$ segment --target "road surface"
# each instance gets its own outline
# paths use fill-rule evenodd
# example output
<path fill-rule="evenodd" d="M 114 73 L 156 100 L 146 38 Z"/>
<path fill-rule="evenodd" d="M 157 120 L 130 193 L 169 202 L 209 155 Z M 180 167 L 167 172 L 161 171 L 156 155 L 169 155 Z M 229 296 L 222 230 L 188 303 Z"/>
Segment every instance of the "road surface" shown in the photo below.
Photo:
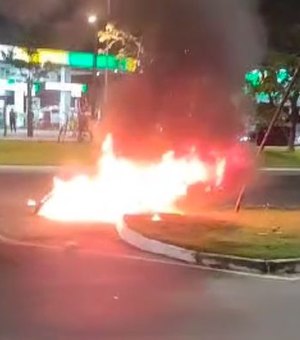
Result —
<path fill-rule="evenodd" d="M 82 233 L 82 226 L 57 225 L 37 218 L 29 214 L 24 205 L 25 200 L 31 196 L 41 195 L 47 188 L 49 176 L 0 174 L 0 225 L 8 235 L 16 235 L 28 241 L 42 241 L 49 246 L 58 245 L 53 249 L 48 249 L 0 244 L 0 268 L 1 272 L 0 287 L 1 294 L 0 307 L 0 340 L 37 340 L 70 339 L 75 340 L 122 339 L 162 339 L 245 340 L 262 339 L 266 340 L 299 339 L 300 281 L 288 281 L 205 271 L 142 253 L 122 243 L 110 226 L 86 226 L 88 232 Z M 288 190 L 279 187 L 279 192 L 288 195 Z M 78 247 L 70 247 L 70 241 L 77 243 Z"/>
<path fill-rule="evenodd" d="M 246 190 L 245 201 L 245 205 L 263 205 L 268 204 L 272 206 L 279 207 L 287 207 L 294 208 L 292 207 L 300 208 L 300 172 L 289 172 L 264 172 L 260 174 L 255 182 Z"/>

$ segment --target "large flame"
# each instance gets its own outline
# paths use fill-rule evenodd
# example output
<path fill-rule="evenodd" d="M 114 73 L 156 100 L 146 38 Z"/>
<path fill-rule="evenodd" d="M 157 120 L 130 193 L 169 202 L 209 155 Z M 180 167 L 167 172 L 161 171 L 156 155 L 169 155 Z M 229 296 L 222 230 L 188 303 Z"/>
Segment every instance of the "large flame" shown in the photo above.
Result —
<path fill-rule="evenodd" d="M 117 157 L 114 152 L 112 136 L 108 135 L 102 147 L 102 155 L 99 161 L 97 175 L 91 177 L 84 175 L 77 176 L 67 182 L 54 177 L 54 185 L 51 193 L 40 209 L 39 214 L 49 219 L 63 221 L 96 221 L 116 223 L 126 214 L 165 212 L 178 212 L 176 201 L 187 194 L 188 187 L 201 181 L 208 186 L 212 185 L 219 186 L 223 179 L 226 164 L 225 159 L 221 158 L 215 160 L 214 164 L 209 164 L 199 159 L 194 148 L 184 157 L 176 158 L 173 151 L 168 152 L 162 156 L 161 160 L 153 164 L 140 164 L 124 158 Z"/>

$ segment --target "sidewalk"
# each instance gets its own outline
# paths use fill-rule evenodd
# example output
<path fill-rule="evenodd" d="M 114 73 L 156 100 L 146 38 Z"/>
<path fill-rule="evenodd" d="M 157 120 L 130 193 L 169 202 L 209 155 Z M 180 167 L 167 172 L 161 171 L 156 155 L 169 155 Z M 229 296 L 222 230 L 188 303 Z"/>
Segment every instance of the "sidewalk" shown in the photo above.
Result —
<path fill-rule="evenodd" d="M 34 130 L 34 137 L 31 138 L 27 137 L 27 130 L 25 129 L 18 129 L 16 133 L 11 133 L 8 129 L 7 135 L 5 138 L 3 135 L 3 130 L 0 134 L 0 140 L 4 140 L 27 141 L 46 141 L 57 142 L 58 138 L 58 135 L 59 131 L 57 130 Z M 70 137 L 66 137 L 66 141 L 75 141 L 75 139 Z"/>
<path fill-rule="evenodd" d="M 34 137 L 31 138 L 27 137 L 27 130 L 23 128 L 24 129 L 18 129 L 16 133 L 11 133 L 9 129 L 7 131 L 7 135 L 5 138 L 3 135 L 3 128 L 2 131 L 0 129 L 0 140 L 5 140 L 28 141 L 57 141 L 59 131 L 57 130 L 45 130 L 35 129 L 34 132 Z M 287 147 L 285 146 L 266 146 L 265 149 L 267 151 L 286 151 Z M 75 139 L 71 137 L 67 136 L 65 140 L 69 142 L 74 141 L 75 141 Z M 295 148 L 296 150 L 300 150 L 300 145 L 296 145 Z"/>

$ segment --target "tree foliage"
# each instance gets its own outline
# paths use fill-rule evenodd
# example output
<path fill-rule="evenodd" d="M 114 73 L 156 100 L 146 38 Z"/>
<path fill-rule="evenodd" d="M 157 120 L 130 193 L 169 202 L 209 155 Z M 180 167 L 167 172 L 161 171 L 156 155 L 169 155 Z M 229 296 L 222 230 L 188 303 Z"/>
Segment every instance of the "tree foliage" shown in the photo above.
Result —
<path fill-rule="evenodd" d="M 19 70 L 22 78 L 23 78 L 27 85 L 27 133 L 28 137 L 33 137 L 33 123 L 32 100 L 32 90 L 35 82 L 43 81 L 47 76 L 50 72 L 55 70 L 54 66 L 49 62 L 42 64 L 40 63 L 37 49 L 29 47 L 23 49 L 25 58 L 23 59 L 18 59 L 15 55 L 15 51 L 13 48 L 7 52 L 1 51 L 4 63 L 5 63 Z"/>
<path fill-rule="evenodd" d="M 20 71 L 20 74 L 24 80 L 33 82 L 42 80 L 47 77 L 50 72 L 55 70 L 54 66 L 49 62 L 42 64 L 39 62 L 39 58 L 37 49 L 33 48 L 23 48 L 26 57 L 25 60 L 16 58 L 15 54 L 15 50 L 13 48 L 7 52 L 1 52 L 4 63 L 8 64 Z"/>
<path fill-rule="evenodd" d="M 135 36 L 130 33 L 125 31 L 118 28 L 112 23 L 108 23 L 103 30 L 101 30 L 98 34 L 99 39 L 100 47 L 99 51 L 103 53 L 111 53 L 116 55 L 121 58 L 124 57 L 128 57 L 140 60 L 144 53 L 143 45 L 141 39 Z"/>
<path fill-rule="evenodd" d="M 267 95 L 269 103 L 264 105 L 259 103 L 257 106 L 256 115 L 257 123 L 268 125 L 274 112 L 282 97 L 297 68 L 299 67 L 299 60 L 298 56 L 294 54 L 278 53 L 271 53 L 267 59 L 265 64 L 259 70 L 259 81 L 255 82 L 246 81 L 246 88 L 248 93 L 256 99 L 257 95 L 262 94 Z M 289 109 L 289 114 L 283 112 L 277 124 L 283 124 L 288 122 L 290 126 L 290 133 L 288 147 L 290 151 L 294 151 L 294 144 L 296 132 L 296 126 L 299 120 L 299 112 L 298 101 L 300 97 L 300 80 L 299 76 L 289 94 L 287 102 Z"/>

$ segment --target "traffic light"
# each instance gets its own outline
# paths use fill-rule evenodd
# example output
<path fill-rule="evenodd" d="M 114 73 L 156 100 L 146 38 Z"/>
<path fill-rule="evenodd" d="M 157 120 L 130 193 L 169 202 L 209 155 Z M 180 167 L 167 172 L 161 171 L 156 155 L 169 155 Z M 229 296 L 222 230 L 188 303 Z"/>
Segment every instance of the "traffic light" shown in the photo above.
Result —
<path fill-rule="evenodd" d="M 39 82 L 35 82 L 34 85 L 34 89 L 35 95 L 41 94 L 40 93 L 42 89 L 42 84 Z"/>

